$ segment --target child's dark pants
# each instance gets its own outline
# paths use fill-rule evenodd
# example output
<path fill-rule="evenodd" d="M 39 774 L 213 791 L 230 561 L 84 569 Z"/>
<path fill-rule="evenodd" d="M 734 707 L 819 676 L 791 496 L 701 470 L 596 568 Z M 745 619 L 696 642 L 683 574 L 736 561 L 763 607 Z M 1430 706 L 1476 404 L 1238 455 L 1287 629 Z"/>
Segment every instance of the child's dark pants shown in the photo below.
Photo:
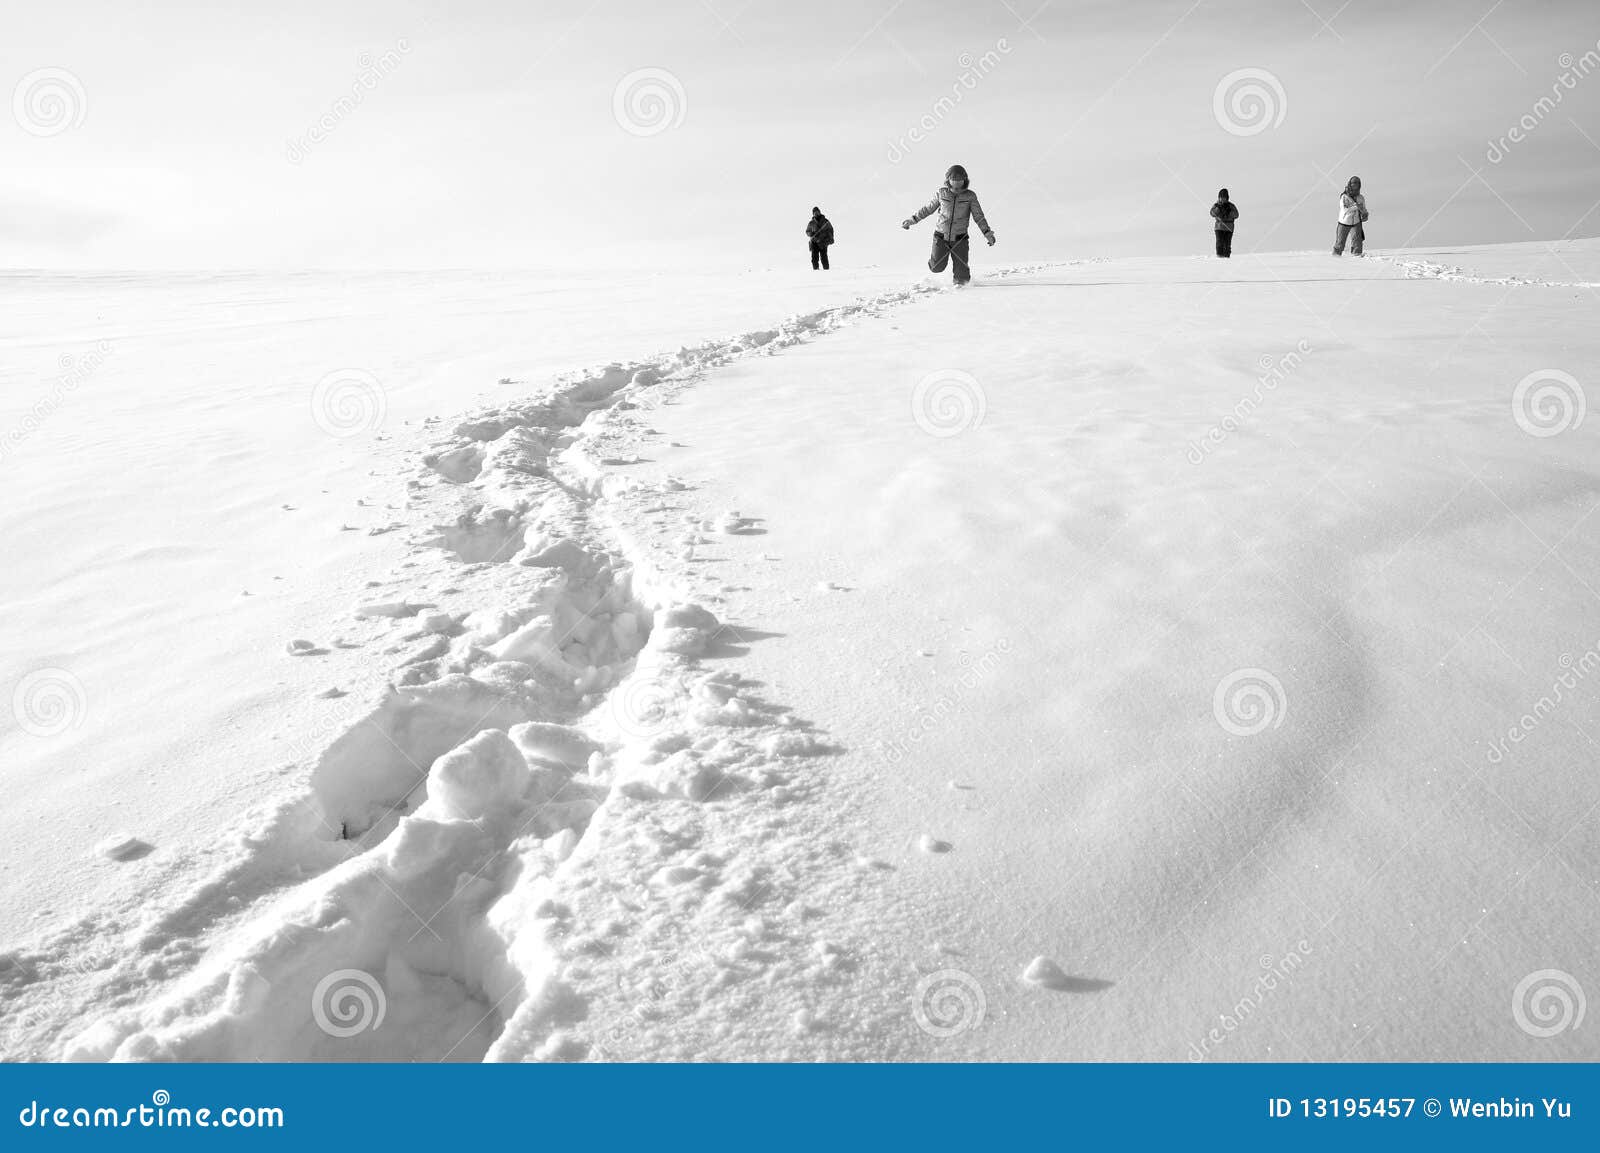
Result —
<path fill-rule="evenodd" d="M 1215 233 L 1216 255 L 1223 258 L 1231 258 L 1231 249 L 1233 234 L 1231 230 L 1216 229 Z"/>
<path fill-rule="evenodd" d="M 819 268 L 819 259 L 821 269 L 825 270 L 829 269 L 827 246 L 819 244 L 814 241 L 810 243 L 811 266 L 814 270 Z"/>
<path fill-rule="evenodd" d="M 933 237 L 932 250 L 928 263 L 929 270 L 935 273 L 941 273 L 948 263 L 953 261 L 952 271 L 954 283 L 965 284 L 970 280 L 969 253 L 969 239 L 967 235 L 960 236 L 951 241 L 936 231 Z"/>

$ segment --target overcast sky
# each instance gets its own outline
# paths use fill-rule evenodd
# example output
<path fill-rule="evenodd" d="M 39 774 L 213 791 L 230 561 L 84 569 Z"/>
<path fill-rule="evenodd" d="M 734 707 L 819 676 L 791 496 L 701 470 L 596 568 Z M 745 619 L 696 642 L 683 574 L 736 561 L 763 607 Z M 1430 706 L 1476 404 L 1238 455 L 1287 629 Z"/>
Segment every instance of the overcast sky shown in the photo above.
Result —
<path fill-rule="evenodd" d="M 1372 247 L 1478 243 L 1600 235 L 1600 6 L 1593 0 L 1349 0 L 1094 0 L 819 0 L 544 0 L 459 2 L 118 0 L 6 1 L 0 82 L 13 101 L 0 120 L 0 264 L 10 267 L 763 267 L 805 259 L 802 229 L 812 204 L 823 205 L 839 231 L 838 264 L 917 263 L 930 226 L 907 238 L 897 223 L 930 197 L 949 163 L 965 164 L 1001 242 L 995 260 L 1202 252 L 1210 246 L 1208 205 L 1224 184 L 1242 209 L 1238 250 L 1320 249 L 1331 241 L 1336 193 L 1351 173 L 1366 181 Z"/>

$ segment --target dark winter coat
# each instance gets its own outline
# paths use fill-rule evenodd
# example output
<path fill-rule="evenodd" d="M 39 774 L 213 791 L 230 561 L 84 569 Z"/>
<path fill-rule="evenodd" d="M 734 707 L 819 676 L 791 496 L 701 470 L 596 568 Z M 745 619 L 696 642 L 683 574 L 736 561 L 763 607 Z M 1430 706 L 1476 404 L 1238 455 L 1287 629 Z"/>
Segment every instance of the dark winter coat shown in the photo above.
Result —
<path fill-rule="evenodd" d="M 1219 200 L 1210 208 L 1210 214 L 1214 219 L 1214 230 L 1232 232 L 1234 228 L 1234 222 L 1239 218 L 1239 212 L 1236 205 L 1227 200 Z"/>
<path fill-rule="evenodd" d="M 833 226 L 826 216 L 819 213 L 813 216 L 806 227 L 806 233 L 812 243 L 820 247 L 826 247 L 834 243 L 834 231 Z"/>

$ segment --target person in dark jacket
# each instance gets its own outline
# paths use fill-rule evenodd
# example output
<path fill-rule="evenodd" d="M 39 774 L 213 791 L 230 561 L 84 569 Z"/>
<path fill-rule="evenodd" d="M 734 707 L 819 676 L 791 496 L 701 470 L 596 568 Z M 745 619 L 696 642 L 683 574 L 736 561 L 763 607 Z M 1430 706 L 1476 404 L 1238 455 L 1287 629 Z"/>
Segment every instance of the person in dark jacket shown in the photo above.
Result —
<path fill-rule="evenodd" d="M 1237 206 L 1230 202 L 1228 188 L 1219 189 L 1217 200 L 1210 209 L 1210 214 L 1214 221 L 1214 227 L 1216 254 L 1219 258 L 1230 258 L 1234 226 L 1239 214 Z"/>
<path fill-rule="evenodd" d="M 814 206 L 812 210 L 812 216 L 806 227 L 806 233 L 809 239 L 809 248 L 812 268 L 826 270 L 830 268 L 827 248 L 834 242 L 834 230 L 832 224 L 819 208 Z"/>
<path fill-rule="evenodd" d="M 937 213 L 932 250 L 928 264 L 930 271 L 940 274 L 950 262 L 955 284 L 964 286 L 970 279 L 968 231 L 969 223 L 975 223 L 992 247 L 996 242 L 995 234 L 989 227 L 978 199 L 970 187 L 967 171 L 958 163 L 947 171 L 944 184 L 937 190 L 934 198 L 901 224 L 906 229 L 928 216 Z"/>

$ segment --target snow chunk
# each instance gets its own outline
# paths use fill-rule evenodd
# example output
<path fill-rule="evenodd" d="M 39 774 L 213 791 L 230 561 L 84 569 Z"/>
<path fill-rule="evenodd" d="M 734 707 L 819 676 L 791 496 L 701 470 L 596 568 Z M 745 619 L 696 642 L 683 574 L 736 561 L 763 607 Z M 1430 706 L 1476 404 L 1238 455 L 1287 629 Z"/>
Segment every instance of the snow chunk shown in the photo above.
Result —
<path fill-rule="evenodd" d="M 660 610 L 655 614 L 655 627 L 652 631 L 650 645 L 657 650 L 687 656 L 697 656 L 704 652 L 712 635 L 721 627 L 714 615 L 698 605 L 684 604 Z"/>
<path fill-rule="evenodd" d="M 428 781 L 429 798 L 420 813 L 446 820 L 470 820 L 486 816 L 499 807 L 519 797 L 529 778 L 527 763 L 503 730 L 491 729 L 480 733 L 434 762 Z"/>
<path fill-rule="evenodd" d="M 674 865 L 662 868 L 654 875 L 653 880 L 658 884 L 668 886 L 677 886 L 692 882 L 700 878 L 702 874 L 699 869 L 689 865 Z"/>
<path fill-rule="evenodd" d="M 415 616 L 421 611 L 422 606 L 402 601 L 396 602 L 375 602 L 362 605 L 357 608 L 355 615 L 366 618 L 379 618 L 400 619 Z"/>
<path fill-rule="evenodd" d="M 119 833 L 106 838 L 97 843 L 94 848 L 95 854 L 117 862 L 125 862 L 138 859 L 148 854 L 154 848 L 150 844 L 130 835 Z"/>
<path fill-rule="evenodd" d="M 575 772 L 587 770 L 592 757 L 601 750 L 599 744 L 577 729 L 570 726 L 549 722 L 529 722 L 510 729 L 510 737 L 526 757 L 563 766 Z"/>
<path fill-rule="evenodd" d="M 424 615 L 419 623 L 424 631 L 439 634 L 447 633 L 453 630 L 457 623 L 454 615 L 446 612 L 436 612 Z"/>
<path fill-rule="evenodd" d="M 815 754 L 819 748 L 816 741 L 806 733 L 796 732 L 784 732 L 770 735 L 762 741 L 762 749 L 770 756 L 776 757 L 787 756 L 810 756 Z"/>
<path fill-rule="evenodd" d="M 1056 962 L 1042 955 L 1034 958 L 1023 972 L 1022 978 L 1025 982 L 1038 986 L 1056 989 L 1065 987 L 1068 982 L 1068 977 Z"/>
<path fill-rule="evenodd" d="M 715 616 L 703 607 L 691 603 L 669 607 L 657 613 L 657 627 L 699 629 L 709 631 L 719 627 L 719 622 Z"/>

